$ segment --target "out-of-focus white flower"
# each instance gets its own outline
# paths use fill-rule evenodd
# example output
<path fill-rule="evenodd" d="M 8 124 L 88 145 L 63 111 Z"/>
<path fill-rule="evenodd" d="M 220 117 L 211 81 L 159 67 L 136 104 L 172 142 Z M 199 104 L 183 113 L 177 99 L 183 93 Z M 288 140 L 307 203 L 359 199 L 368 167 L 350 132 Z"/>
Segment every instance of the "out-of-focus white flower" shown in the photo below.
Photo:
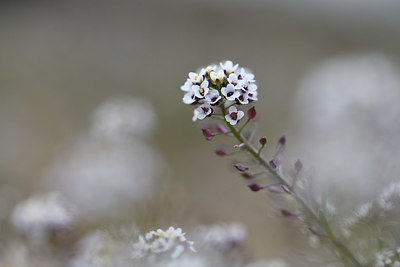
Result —
<path fill-rule="evenodd" d="M 279 259 L 274 259 L 276 260 L 260 261 L 252 263 L 249 264 L 244 267 L 289 267 L 289 265 L 285 262 L 284 261 Z"/>
<path fill-rule="evenodd" d="M 400 259 L 399 248 L 398 248 L 394 250 L 390 249 L 386 249 L 381 251 L 376 254 L 376 260 L 375 267 L 384 267 L 389 266 L 396 267 L 400 266 Z"/>
<path fill-rule="evenodd" d="M 388 211 L 394 208 L 396 206 L 393 202 L 394 199 L 397 198 L 397 200 L 400 200 L 400 182 L 396 182 L 398 183 L 392 183 L 382 191 L 382 192 L 378 197 L 378 204 L 383 210 Z"/>
<path fill-rule="evenodd" d="M 239 223 L 235 223 L 227 224 L 222 223 L 209 226 L 200 226 L 198 229 L 198 238 L 203 246 L 207 248 L 218 249 L 216 250 L 226 251 L 232 248 L 243 245 L 247 236 L 247 232 L 246 228 L 243 224 Z"/>
<path fill-rule="evenodd" d="M 399 68 L 392 61 L 382 54 L 374 53 L 361 53 L 341 56 L 329 59 L 317 65 L 305 78 L 301 84 L 297 96 L 296 117 L 301 130 L 296 136 L 302 140 L 293 142 L 298 145 L 297 151 L 308 151 L 301 156 L 317 168 L 319 177 L 323 177 L 324 181 L 320 181 L 322 185 L 328 181 L 341 187 L 343 194 L 366 196 L 370 197 L 383 184 L 400 175 L 400 166 L 397 160 L 400 155 L 400 138 L 398 134 L 400 127 L 400 108 L 398 104 L 400 97 L 400 83 Z M 314 185 L 318 187 L 318 180 Z"/>
<path fill-rule="evenodd" d="M 211 104 L 206 103 L 201 105 L 194 110 L 194 114 L 192 120 L 194 121 L 198 120 L 196 119 L 202 120 L 209 115 L 212 114 L 212 110 L 213 111 L 210 105 Z"/>
<path fill-rule="evenodd" d="M 82 214 L 81 219 L 89 221 L 93 221 L 131 216 L 139 207 L 143 207 L 154 195 L 156 191 L 155 185 L 157 179 L 165 169 L 165 163 L 156 151 L 146 144 L 143 134 L 149 135 L 155 120 L 155 115 L 150 105 L 145 101 L 129 98 L 125 99 L 120 98 L 108 100 L 96 110 L 94 118 L 94 132 L 103 134 L 90 134 L 82 137 L 69 146 L 69 150 L 59 156 L 46 173 L 48 187 L 61 192 L 65 198 L 76 206 L 77 213 Z"/>
<path fill-rule="evenodd" d="M 71 208 L 61 196 L 60 194 L 56 193 L 47 193 L 49 194 L 34 196 L 18 204 L 13 210 L 11 218 L 12 223 L 16 231 L 26 236 L 32 241 L 40 243 L 47 241 L 51 232 L 69 229 L 73 222 L 74 217 Z"/>
<path fill-rule="evenodd" d="M 182 256 L 182 257 L 175 259 L 165 260 L 157 264 L 156 266 L 163 267 L 208 267 L 210 266 L 210 262 L 208 262 L 205 258 L 201 257 L 192 257 Z"/>
<path fill-rule="evenodd" d="M 151 104 L 144 99 L 138 98 L 128 97 L 115 97 L 108 100 L 99 106 L 95 111 L 93 115 L 92 133 L 97 137 L 102 137 L 114 141 L 126 141 L 133 137 L 146 137 L 152 132 L 156 124 L 156 119 L 154 110 Z"/>
<path fill-rule="evenodd" d="M 184 251 L 188 249 L 195 252 L 193 245 L 193 241 L 187 240 L 181 228 L 170 227 L 167 231 L 160 229 L 156 231 L 151 231 L 145 234 L 145 236 L 139 236 L 139 241 L 133 245 L 132 258 L 142 258 L 146 256 L 150 256 L 158 254 L 167 254 L 172 258 L 176 258 L 180 256 Z"/>
<path fill-rule="evenodd" d="M 79 241 L 76 247 L 72 258 L 68 262 L 66 266 L 69 267 L 106 267 L 111 266 L 116 267 L 135 266 L 131 257 L 131 242 L 137 237 L 136 232 L 136 227 L 128 229 L 123 229 L 115 231 L 107 231 L 95 230 L 90 232 Z"/>
<path fill-rule="evenodd" d="M 244 116 L 244 112 L 239 110 L 239 112 L 235 106 L 231 106 L 228 110 L 228 114 L 225 117 L 226 121 L 230 123 L 232 125 L 236 125 L 239 120 Z"/>

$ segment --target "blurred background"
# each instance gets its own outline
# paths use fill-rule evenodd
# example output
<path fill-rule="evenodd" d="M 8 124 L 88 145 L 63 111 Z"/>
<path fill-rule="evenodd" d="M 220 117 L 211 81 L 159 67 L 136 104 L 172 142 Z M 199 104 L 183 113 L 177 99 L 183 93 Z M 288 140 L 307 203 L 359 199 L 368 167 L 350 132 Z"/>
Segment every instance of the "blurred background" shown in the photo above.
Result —
<path fill-rule="evenodd" d="M 291 166 L 299 157 L 320 188 L 341 199 L 334 204 L 340 209 L 352 208 L 344 203 L 361 203 L 399 175 L 400 127 L 400 49 L 400 3 L 396 1 L 264 1 L 260 0 L 234 1 L 85 1 L 1 1 L 0 8 L 0 216 L 2 226 L 1 239 L 6 242 L 16 233 L 9 220 L 17 203 L 36 195 L 57 191 L 73 206 L 77 217 L 75 241 L 89 229 L 116 223 L 133 222 L 143 231 L 174 226 L 190 229 L 197 225 L 236 221 L 244 224 L 248 232 L 248 246 L 254 259 L 283 259 L 289 263 L 295 262 L 310 250 L 308 241 L 292 223 L 282 223 L 282 218 L 271 215 L 272 201 L 262 193 L 252 194 L 231 167 L 232 159 L 218 158 L 212 151 L 224 141 L 206 142 L 200 133 L 201 123 L 191 123 L 193 108 L 182 103 L 183 92 L 178 89 L 186 80 L 188 72 L 210 64 L 229 59 L 252 70 L 259 86 L 258 117 L 260 135 L 266 135 L 272 148 L 280 136 L 286 135 L 285 163 Z"/>

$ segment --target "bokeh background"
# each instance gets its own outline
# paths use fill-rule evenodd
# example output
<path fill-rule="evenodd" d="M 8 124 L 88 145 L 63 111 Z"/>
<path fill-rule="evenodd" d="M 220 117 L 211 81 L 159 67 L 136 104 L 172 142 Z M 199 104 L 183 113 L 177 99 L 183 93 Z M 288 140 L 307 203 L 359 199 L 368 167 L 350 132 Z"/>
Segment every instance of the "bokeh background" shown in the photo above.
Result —
<path fill-rule="evenodd" d="M 282 223 L 282 218 L 271 215 L 272 201 L 264 193 L 253 194 L 231 167 L 232 160 L 219 158 L 212 152 L 222 141 L 205 142 L 201 134 L 200 123 L 191 123 L 192 107 L 182 104 L 180 88 L 189 72 L 211 63 L 229 59 L 253 70 L 259 87 L 259 100 L 256 104 L 260 133 L 267 136 L 272 148 L 281 135 L 286 135 L 288 141 L 284 156 L 289 165 L 300 159 L 322 188 L 338 198 L 337 207 L 352 209 L 347 204 L 362 202 L 365 197 L 373 196 L 377 189 L 398 176 L 399 141 L 400 59 L 400 3 L 396 1 L 264 1 L 258 0 L 236 1 L 1 1 L 0 8 L 0 212 L 2 227 L 1 238 L 6 241 L 13 233 L 9 218 L 15 204 L 35 194 L 57 190 L 82 203 L 86 215 L 76 227 L 83 233 L 88 229 L 132 220 L 144 231 L 172 225 L 190 229 L 195 225 L 235 221 L 242 222 L 248 229 L 248 246 L 255 259 L 281 258 L 293 264 L 309 250 L 308 240 L 290 223 Z M 134 105 L 145 102 L 143 109 L 126 111 L 131 115 L 154 123 L 138 122 L 135 127 L 149 127 L 149 131 L 129 141 L 99 141 L 93 131 L 99 109 L 107 103 Z M 112 189 L 124 195 L 122 200 L 113 200 Z M 85 181 L 93 174 L 108 182 Z M 327 181 L 336 183 L 329 189 L 323 188 Z M 98 199 L 104 199 L 101 207 L 94 206 Z M 147 183 L 136 183 L 141 179 L 152 180 Z M 120 192 L 118 180 L 126 190 Z M 134 195 L 144 194 L 142 201 Z"/>

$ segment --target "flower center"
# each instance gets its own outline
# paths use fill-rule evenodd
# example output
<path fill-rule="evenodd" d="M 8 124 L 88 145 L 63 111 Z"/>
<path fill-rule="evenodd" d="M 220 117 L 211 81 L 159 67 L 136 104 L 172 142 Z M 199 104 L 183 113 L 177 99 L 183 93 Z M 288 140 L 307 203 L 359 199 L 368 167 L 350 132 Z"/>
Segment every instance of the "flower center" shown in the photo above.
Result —
<path fill-rule="evenodd" d="M 230 115 L 230 116 L 233 120 L 237 120 L 237 112 L 232 112 Z"/>
<path fill-rule="evenodd" d="M 203 97 L 204 95 L 204 89 L 202 87 L 199 91 L 199 92 Z"/>
<path fill-rule="evenodd" d="M 233 92 L 228 92 L 227 95 L 229 97 L 233 95 Z"/>
<path fill-rule="evenodd" d="M 203 112 L 206 113 L 209 111 L 209 108 L 203 107 L 202 108 Z"/>

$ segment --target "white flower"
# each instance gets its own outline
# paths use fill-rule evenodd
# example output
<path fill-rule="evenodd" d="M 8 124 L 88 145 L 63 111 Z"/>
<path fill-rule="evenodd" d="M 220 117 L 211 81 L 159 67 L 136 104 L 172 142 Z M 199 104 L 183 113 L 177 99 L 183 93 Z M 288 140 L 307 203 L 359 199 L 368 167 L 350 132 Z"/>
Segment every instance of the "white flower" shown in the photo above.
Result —
<path fill-rule="evenodd" d="M 191 104 L 195 102 L 196 101 L 196 97 L 194 92 L 191 90 L 186 93 L 185 94 L 183 98 L 184 99 L 182 99 L 185 104 Z"/>
<path fill-rule="evenodd" d="M 222 94 L 226 97 L 226 99 L 230 101 L 234 101 L 236 98 L 240 96 L 240 92 L 233 86 L 235 85 L 229 84 L 227 86 L 222 88 L 221 90 Z"/>
<path fill-rule="evenodd" d="M 249 102 L 249 97 L 247 92 L 241 92 L 239 96 L 238 98 L 237 96 L 237 100 L 238 100 L 240 104 L 248 104 Z"/>
<path fill-rule="evenodd" d="M 210 77 L 213 83 L 220 83 L 226 78 L 225 74 L 223 70 L 219 70 L 218 72 L 214 71 L 213 70 L 210 74 Z"/>
<path fill-rule="evenodd" d="M 198 228 L 198 239 L 201 241 L 202 245 L 208 248 L 226 251 L 235 247 L 243 245 L 245 241 L 247 234 L 247 230 L 245 226 L 240 223 L 232 223 L 228 224 L 220 223 L 209 226 L 202 226 Z"/>
<path fill-rule="evenodd" d="M 192 241 L 187 240 L 181 228 L 170 227 L 167 231 L 160 229 L 156 231 L 151 231 L 145 234 L 145 237 L 139 235 L 139 241 L 133 245 L 132 258 L 141 258 L 145 256 L 149 256 L 153 254 L 159 254 L 168 253 L 171 258 L 177 258 L 187 249 L 195 252 Z"/>
<path fill-rule="evenodd" d="M 233 65 L 232 61 L 228 60 L 228 61 L 223 62 L 225 63 L 220 63 L 221 68 L 227 72 L 229 74 L 233 72 L 235 72 L 239 65 L 238 64 L 234 65 Z"/>
<path fill-rule="evenodd" d="M 32 197 L 31 198 L 20 203 L 15 207 L 12 213 L 11 220 L 14 227 L 17 231 L 31 239 L 32 241 L 41 243 L 47 240 L 52 231 L 69 229 L 73 221 L 73 214 L 63 198 L 57 193 L 50 193 L 45 195 Z"/>
<path fill-rule="evenodd" d="M 258 100 L 257 95 L 258 94 L 257 91 L 253 91 L 255 92 L 248 92 L 247 95 L 250 103 L 250 101 L 256 101 Z"/>
<path fill-rule="evenodd" d="M 209 115 L 213 113 L 211 112 L 213 111 L 210 105 L 211 104 L 206 103 L 201 105 L 194 110 L 194 114 L 192 120 L 194 121 L 198 120 L 196 119 L 202 120 Z"/>
<path fill-rule="evenodd" d="M 208 103 L 212 105 L 217 103 L 221 98 L 221 97 L 218 91 L 214 89 L 211 89 L 209 93 L 209 94 L 206 95 L 205 98 L 207 102 Z"/>
<path fill-rule="evenodd" d="M 228 111 L 228 113 L 225 117 L 226 121 L 230 123 L 232 125 L 236 125 L 239 120 L 244 116 L 244 112 L 239 110 L 239 112 L 235 106 L 231 106 Z"/>
<path fill-rule="evenodd" d="M 193 84 L 191 80 L 189 78 L 180 88 L 182 91 L 187 92 L 192 90 L 192 86 Z"/>
<path fill-rule="evenodd" d="M 227 79 L 229 83 L 234 85 L 235 87 L 236 88 L 241 89 L 242 87 L 245 83 L 245 81 L 241 79 L 238 79 L 238 77 L 235 73 L 231 73 L 228 78 L 229 79 Z"/>
<path fill-rule="evenodd" d="M 190 72 L 189 74 L 189 78 L 192 83 L 195 84 L 200 84 L 203 80 L 203 75 L 202 77 L 201 73 Z"/>
<path fill-rule="evenodd" d="M 239 77 L 245 81 L 247 83 L 253 83 L 255 82 L 254 77 L 256 77 L 252 73 L 247 71 L 243 68 L 241 68 L 239 75 Z"/>
<path fill-rule="evenodd" d="M 91 132 L 94 136 L 103 138 L 111 141 L 124 142 L 133 138 L 131 137 L 149 137 L 151 133 L 157 125 L 156 115 L 152 104 L 145 99 L 125 96 L 117 96 L 108 99 L 95 110 L 92 117 L 93 121 L 91 129 Z"/>
<path fill-rule="evenodd" d="M 203 98 L 208 94 L 209 90 L 208 86 L 209 84 L 209 82 L 207 81 L 203 81 L 200 86 L 198 85 L 194 85 L 193 84 L 192 89 L 194 93 L 197 98 Z"/>

